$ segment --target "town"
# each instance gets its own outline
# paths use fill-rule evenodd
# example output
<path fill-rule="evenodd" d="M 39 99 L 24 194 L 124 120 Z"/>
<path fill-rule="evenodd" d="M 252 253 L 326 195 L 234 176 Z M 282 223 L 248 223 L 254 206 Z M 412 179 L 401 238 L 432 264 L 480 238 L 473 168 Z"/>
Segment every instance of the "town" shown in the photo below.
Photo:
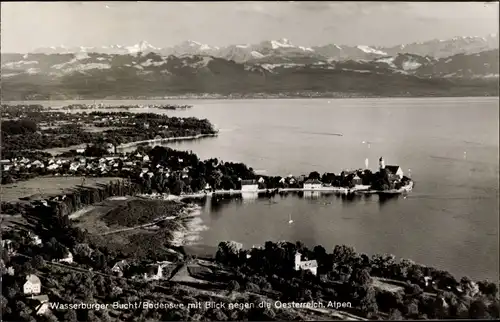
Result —
<path fill-rule="evenodd" d="M 191 118 L 172 118 L 155 114 L 108 113 L 100 112 L 69 114 L 45 110 L 39 106 L 10 107 L 1 110 L 7 117 L 2 123 L 2 259 L 2 303 L 7 303 L 2 317 L 14 320 L 24 319 L 77 321 L 82 320 L 148 318 L 159 320 L 198 320 L 203 316 L 215 320 L 304 320 L 318 318 L 337 319 L 491 317 L 498 313 L 498 286 L 488 281 L 476 282 L 467 277 L 457 280 L 447 272 L 403 259 L 397 262 L 393 255 L 369 255 L 357 253 L 352 247 L 337 244 L 330 253 L 320 244 L 311 249 L 300 242 L 268 242 L 245 249 L 242 244 L 234 241 L 222 241 L 217 248 L 204 249 L 187 243 L 198 208 L 188 202 L 190 198 L 226 194 L 242 196 L 291 192 L 355 194 L 370 193 L 397 195 L 411 191 L 414 184 L 399 165 L 390 165 L 380 156 L 376 172 L 369 169 L 341 170 L 337 174 L 329 172 L 275 176 L 259 174 L 246 164 L 213 159 L 202 160 L 190 151 L 181 151 L 158 145 L 164 140 L 218 135 L 210 121 Z M 119 302 L 130 303 L 140 300 L 153 303 L 163 302 L 174 309 L 164 311 L 131 308 L 71 311 L 63 306 Z M 325 303 L 317 306 L 278 307 L 272 303 L 312 302 Z M 34 195 L 20 188 L 26 182 L 38 187 Z M 214 302 L 214 307 L 195 307 L 189 303 Z M 242 309 L 229 311 L 229 303 Z M 330 303 L 343 303 L 333 308 Z"/>

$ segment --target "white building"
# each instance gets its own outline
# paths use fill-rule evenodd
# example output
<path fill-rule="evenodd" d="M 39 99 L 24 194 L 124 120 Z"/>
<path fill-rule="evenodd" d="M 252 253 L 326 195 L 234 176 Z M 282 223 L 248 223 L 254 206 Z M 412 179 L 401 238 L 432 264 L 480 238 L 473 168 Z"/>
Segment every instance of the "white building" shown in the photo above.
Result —
<path fill-rule="evenodd" d="M 42 241 L 40 237 L 35 234 L 31 232 L 28 232 L 28 237 L 30 240 L 31 244 L 36 245 L 41 245 L 42 243 Z M 41 202 L 44 206 L 48 207 L 47 201 L 45 200 L 41 200 Z"/>
<path fill-rule="evenodd" d="M 119 275 L 119 276 L 123 276 L 124 269 L 125 270 L 128 266 L 128 264 L 126 260 L 122 260 L 114 264 L 111 270 L 115 273 Z"/>
<path fill-rule="evenodd" d="M 162 278 L 163 276 L 163 269 L 162 265 L 152 265 L 153 271 L 152 271 L 149 273 L 144 273 L 144 279 L 147 280 L 158 280 Z"/>
<path fill-rule="evenodd" d="M 26 281 L 24 285 L 23 286 L 23 291 L 25 295 L 29 295 L 38 294 L 41 292 L 41 282 L 39 278 L 35 275 L 31 274 L 26 277 Z"/>
<path fill-rule="evenodd" d="M 301 254 L 297 252 L 295 255 L 295 265 L 294 269 L 297 271 L 302 270 L 309 270 L 312 274 L 317 275 L 317 269 L 318 265 L 316 260 L 302 261 L 301 260 Z"/>
<path fill-rule="evenodd" d="M 382 156 L 381 158 L 380 156 L 379 163 L 379 168 L 380 170 L 385 169 L 391 174 L 396 176 L 400 178 L 398 179 L 402 179 L 404 174 L 403 171 L 400 166 L 394 165 L 385 165 L 385 161 Z"/>
<path fill-rule="evenodd" d="M 45 315 L 49 310 L 49 303 L 47 302 L 45 302 L 40 304 L 35 308 L 37 316 L 38 315 Z"/>
<path fill-rule="evenodd" d="M 304 182 L 304 190 L 314 190 L 321 189 L 322 187 L 322 182 L 316 179 L 312 180 L 313 179 L 310 179 Z"/>
<path fill-rule="evenodd" d="M 33 296 L 32 299 L 35 300 L 39 301 L 40 305 L 39 303 L 35 308 L 35 311 L 37 315 L 42 315 L 46 314 L 49 310 L 49 299 L 47 295 L 39 295 L 37 296 Z"/>
<path fill-rule="evenodd" d="M 72 171 L 77 171 L 80 166 L 80 163 L 78 162 L 74 162 L 70 164 L 70 166 L 69 170 Z"/>
<path fill-rule="evenodd" d="M 13 254 L 14 252 L 14 250 L 12 244 L 12 240 L 6 239 L 2 239 L 1 242 L 2 248 L 7 250 L 8 254 Z"/>
<path fill-rule="evenodd" d="M 393 175 L 397 177 L 400 181 L 402 179 L 404 174 L 403 171 L 400 166 L 394 165 L 387 165 L 386 164 L 385 169 Z"/>
<path fill-rule="evenodd" d="M 68 251 L 67 256 L 63 258 L 58 260 L 58 262 L 65 262 L 70 264 L 73 263 L 73 257 L 72 253 Z"/>
<path fill-rule="evenodd" d="M 60 165 L 56 164 L 52 164 L 48 166 L 47 169 L 50 170 L 54 170 L 60 167 Z"/>
<path fill-rule="evenodd" d="M 241 180 L 241 191 L 244 192 L 257 192 L 258 190 L 258 183 L 254 180 Z"/>

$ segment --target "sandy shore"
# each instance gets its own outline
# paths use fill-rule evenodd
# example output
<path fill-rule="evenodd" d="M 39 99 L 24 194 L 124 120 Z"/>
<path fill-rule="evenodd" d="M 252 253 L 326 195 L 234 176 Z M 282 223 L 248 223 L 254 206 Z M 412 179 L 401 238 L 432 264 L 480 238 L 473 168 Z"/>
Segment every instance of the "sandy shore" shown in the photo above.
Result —
<path fill-rule="evenodd" d="M 132 147 L 136 145 L 151 143 L 160 143 L 177 141 L 188 140 L 193 140 L 202 138 L 207 137 L 216 137 L 217 133 L 213 134 L 201 134 L 193 136 L 177 137 L 166 138 L 158 139 L 145 140 L 141 141 L 136 141 L 119 145 L 116 150 L 120 149 Z"/>
<path fill-rule="evenodd" d="M 203 220 L 200 218 L 201 212 L 201 207 L 197 205 L 189 205 L 188 208 L 184 209 L 180 215 L 180 218 L 187 218 L 183 226 L 179 229 L 173 232 L 173 237 L 171 243 L 172 245 L 177 247 L 194 244 L 200 240 L 200 233 L 208 229 L 208 227 L 203 224 Z"/>

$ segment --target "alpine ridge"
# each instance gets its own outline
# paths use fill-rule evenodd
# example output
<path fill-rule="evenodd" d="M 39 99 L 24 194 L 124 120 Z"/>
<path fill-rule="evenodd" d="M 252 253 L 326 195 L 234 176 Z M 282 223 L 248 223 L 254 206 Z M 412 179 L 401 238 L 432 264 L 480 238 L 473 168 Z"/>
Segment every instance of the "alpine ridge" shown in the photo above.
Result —
<path fill-rule="evenodd" d="M 266 61 L 280 61 L 284 62 L 298 58 L 323 59 L 346 60 L 372 59 L 383 56 L 394 56 L 398 54 L 411 54 L 441 58 L 459 54 L 471 54 L 498 48 L 499 44 L 498 34 L 492 34 L 485 37 L 456 37 L 445 40 L 434 40 L 398 45 L 390 47 L 361 45 L 351 46 L 336 44 L 328 44 L 320 46 L 307 47 L 293 44 L 289 39 L 285 38 L 277 40 L 264 41 L 257 44 L 238 44 L 220 47 L 200 43 L 192 40 L 188 40 L 173 47 L 160 48 L 143 41 L 131 46 L 114 45 L 101 47 L 69 47 L 63 46 L 34 49 L 33 53 L 59 54 L 74 53 L 81 53 L 132 54 L 139 52 L 146 53 L 153 52 L 167 56 L 172 55 L 180 56 L 185 55 L 209 55 L 234 61 L 240 63 L 262 59 Z"/>
<path fill-rule="evenodd" d="M 312 97 L 379 96 L 456 96 L 498 95 L 499 51 L 495 49 L 473 54 L 458 54 L 443 58 L 437 58 L 412 54 L 380 55 L 370 60 L 337 60 L 299 55 L 276 57 L 253 57 L 244 63 L 205 54 L 164 55 L 153 52 L 134 52 L 127 54 L 90 53 L 84 52 L 60 54 L 2 54 L 2 99 L 7 100 L 94 98 L 125 97 L 157 97 L 187 95 L 260 96 L 278 95 L 287 97 L 302 96 Z M 144 43 L 132 49 L 151 48 L 149 44 Z M 291 47 L 282 46 L 286 51 Z"/>

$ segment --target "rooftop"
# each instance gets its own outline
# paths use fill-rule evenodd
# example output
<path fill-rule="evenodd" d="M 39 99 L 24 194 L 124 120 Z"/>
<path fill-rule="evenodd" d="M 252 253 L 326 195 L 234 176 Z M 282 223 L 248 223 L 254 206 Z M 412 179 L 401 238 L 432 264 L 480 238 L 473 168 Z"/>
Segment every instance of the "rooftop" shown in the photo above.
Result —
<path fill-rule="evenodd" d="M 26 281 L 31 283 L 34 284 L 41 284 L 41 282 L 39 278 L 35 275 L 33 274 L 29 274 L 31 275 L 26 276 Z"/>
<path fill-rule="evenodd" d="M 305 184 L 322 184 L 322 182 L 316 179 L 308 179 L 308 180 L 303 183 Z"/>
<path fill-rule="evenodd" d="M 312 260 L 308 261 L 304 261 L 300 263 L 300 267 L 303 269 L 313 268 L 317 268 L 318 266 L 317 261 L 315 260 Z"/>

